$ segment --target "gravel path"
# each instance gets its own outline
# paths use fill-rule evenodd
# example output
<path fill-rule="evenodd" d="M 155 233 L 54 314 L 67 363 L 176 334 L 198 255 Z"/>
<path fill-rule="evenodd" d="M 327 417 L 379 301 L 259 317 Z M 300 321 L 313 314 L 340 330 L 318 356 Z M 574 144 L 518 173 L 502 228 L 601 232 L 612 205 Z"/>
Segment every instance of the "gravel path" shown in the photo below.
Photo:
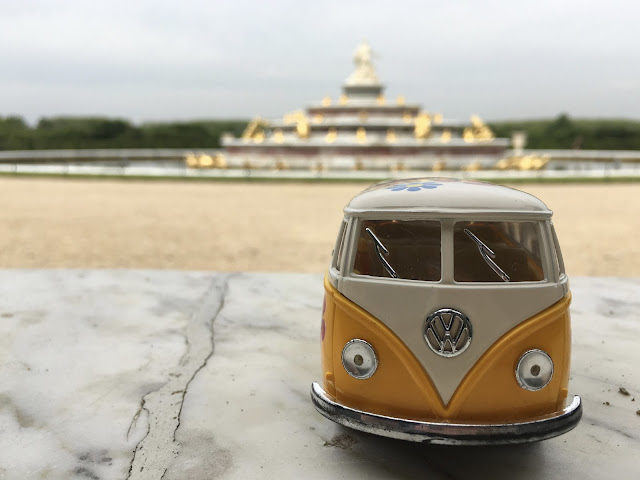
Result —
<path fill-rule="evenodd" d="M 364 188 L 364 184 L 325 184 L 190 182 L 66 180 L 0 177 L 0 268 L 132 268 L 240 271 L 272 271 L 323 272 L 327 267 L 344 206 L 352 196 Z M 534 184 L 515 187 L 540 197 L 554 212 L 554 219 L 569 275 L 639 276 L 640 270 L 640 184 Z"/>

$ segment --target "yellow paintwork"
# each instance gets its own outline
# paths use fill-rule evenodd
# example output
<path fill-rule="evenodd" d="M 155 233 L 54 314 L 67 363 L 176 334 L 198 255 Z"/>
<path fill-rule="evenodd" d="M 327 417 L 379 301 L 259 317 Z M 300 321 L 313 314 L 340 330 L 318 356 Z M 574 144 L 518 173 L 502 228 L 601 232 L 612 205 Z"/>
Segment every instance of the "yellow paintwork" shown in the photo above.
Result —
<path fill-rule="evenodd" d="M 418 420 L 477 421 L 519 421 L 561 410 L 564 406 L 568 390 L 570 351 L 570 318 L 569 314 L 570 294 L 545 310 L 518 325 L 495 342 L 476 363 L 461 382 L 448 405 L 444 405 L 425 370 L 402 341 L 384 324 L 339 293 L 325 277 L 325 298 L 326 306 L 323 318 L 325 333 L 322 345 L 323 388 L 340 403 L 352 408 L 383 415 Z M 516 381 L 515 370 L 518 360 L 524 352 L 536 347 L 548 353 L 554 362 L 554 376 L 546 388 L 533 392 L 522 389 Z M 371 343 L 378 357 L 379 364 L 375 374 L 367 380 L 356 380 L 346 372 L 341 363 L 341 353 L 345 344 L 355 337 Z"/>

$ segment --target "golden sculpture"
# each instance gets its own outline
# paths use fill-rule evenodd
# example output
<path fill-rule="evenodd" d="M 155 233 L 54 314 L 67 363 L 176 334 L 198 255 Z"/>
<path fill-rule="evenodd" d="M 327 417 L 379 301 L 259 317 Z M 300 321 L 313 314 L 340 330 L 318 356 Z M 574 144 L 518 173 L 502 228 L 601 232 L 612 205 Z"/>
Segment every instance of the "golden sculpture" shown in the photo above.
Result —
<path fill-rule="evenodd" d="M 258 116 L 249 122 L 242 135 L 242 139 L 246 142 L 254 138 L 258 134 L 262 133 L 264 140 L 264 128 L 268 126 L 268 122 Z"/>
<path fill-rule="evenodd" d="M 442 113 L 435 113 L 433 116 L 433 123 L 438 125 L 443 123 L 443 117 Z"/>
<path fill-rule="evenodd" d="M 299 137 L 305 139 L 309 138 L 310 132 L 310 128 L 308 120 L 304 117 L 300 117 L 297 122 L 296 128 L 296 132 Z"/>
<path fill-rule="evenodd" d="M 411 123 L 411 122 L 413 119 L 413 115 L 408 111 L 404 111 L 403 114 L 402 118 L 405 123 Z"/>
<path fill-rule="evenodd" d="M 327 169 L 326 165 L 321 161 L 316 162 L 318 163 L 311 163 L 310 166 L 310 170 L 315 173 L 316 173 L 328 170 Z"/>
<path fill-rule="evenodd" d="M 246 170 L 250 170 L 254 168 L 254 165 L 252 161 L 247 158 L 245 158 L 242 164 L 242 168 Z"/>
<path fill-rule="evenodd" d="M 526 155 L 524 156 L 513 156 L 501 159 L 493 167 L 499 170 L 543 170 L 550 161 L 549 155 Z"/>
<path fill-rule="evenodd" d="M 406 165 L 403 161 L 399 160 L 400 161 L 393 162 L 390 166 L 389 168 L 391 172 L 394 172 L 407 171 L 408 169 Z"/>
<path fill-rule="evenodd" d="M 284 142 L 284 138 L 283 131 L 279 128 L 274 130 L 273 138 L 274 142 L 278 144 L 282 144 Z"/>
<path fill-rule="evenodd" d="M 398 95 L 396 99 L 396 101 L 397 105 L 401 106 L 405 105 L 405 97 L 402 95 Z"/>
<path fill-rule="evenodd" d="M 358 143 L 363 144 L 366 142 L 366 132 L 365 128 L 361 127 L 359 127 L 356 132 L 356 138 L 358 142 Z"/>
<path fill-rule="evenodd" d="M 284 115 L 283 120 L 285 125 L 291 125 L 297 123 L 300 118 L 305 116 L 304 112 L 301 110 L 296 110 L 298 111 L 291 112 Z"/>
<path fill-rule="evenodd" d="M 196 168 L 198 165 L 198 160 L 196 156 L 192 153 L 190 151 L 185 157 L 185 163 L 187 167 L 192 168 Z"/>
<path fill-rule="evenodd" d="M 322 114 L 318 113 L 312 117 L 313 123 L 317 124 L 322 122 L 324 117 L 323 116 Z"/>
<path fill-rule="evenodd" d="M 188 168 L 227 168 L 227 163 L 222 154 L 211 155 L 203 153 L 196 155 L 192 153 L 188 153 L 185 157 L 185 162 Z"/>
<path fill-rule="evenodd" d="M 258 144 L 262 143 L 265 139 L 265 134 L 263 130 L 262 130 L 255 133 L 252 138 L 254 142 Z"/>
<path fill-rule="evenodd" d="M 296 124 L 296 131 L 297 135 L 301 138 L 308 138 L 310 134 L 310 127 L 308 119 L 303 111 L 295 111 L 284 116 L 284 121 L 285 125 Z"/>
<path fill-rule="evenodd" d="M 431 119 L 429 114 L 424 113 L 415 117 L 414 122 L 415 126 L 414 130 L 414 134 L 417 139 L 424 139 L 429 137 L 431 132 Z"/>
<path fill-rule="evenodd" d="M 475 161 L 471 163 L 462 167 L 461 170 L 466 171 L 477 171 L 481 169 L 482 167 L 481 163 L 479 161 Z"/>
<path fill-rule="evenodd" d="M 373 51 L 367 42 L 363 41 L 356 49 L 353 59 L 355 70 L 346 80 L 346 85 L 378 85 L 379 81 L 373 65 Z"/>
<path fill-rule="evenodd" d="M 217 168 L 223 169 L 227 168 L 228 165 L 225 158 L 223 154 L 217 154 L 215 157 L 215 162 L 214 166 Z"/>
<path fill-rule="evenodd" d="M 386 101 L 385 96 L 381 94 L 376 99 L 376 103 L 379 105 L 385 105 Z"/>
<path fill-rule="evenodd" d="M 451 130 L 449 129 L 444 129 L 441 135 L 440 139 L 442 143 L 446 143 L 450 142 L 452 137 Z"/>
<path fill-rule="evenodd" d="M 471 143 L 476 142 L 489 141 L 494 139 L 494 135 L 488 126 L 486 126 L 482 120 L 476 115 L 471 115 L 471 127 L 466 127 L 463 131 L 463 138 L 465 142 Z"/>
<path fill-rule="evenodd" d="M 325 96 L 322 100 L 322 105 L 326 107 L 331 105 L 332 101 L 331 97 L 327 96 Z"/>
<path fill-rule="evenodd" d="M 391 129 L 391 128 L 387 130 L 386 139 L 387 142 L 390 143 L 395 143 L 397 139 L 395 129 Z"/>
<path fill-rule="evenodd" d="M 341 105 L 346 105 L 348 102 L 348 98 L 346 95 L 342 94 L 343 95 L 340 95 L 338 102 Z"/>
<path fill-rule="evenodd" d="M 432 171 L 437 172 L 439 172 L 445 169 L 446 165 L 446 164 L 444 161 L 440 160 L 435 163 L 432 168 Z"/>
<path fill-rule="evenodd" d="M 203 154 L 199 157 L 198 162 L 198 167 L 201 168 L 211 168 L 214 166 L 214 162 L 213 157 L 207 154 Z"/>
<path fill-rule="evenodd" d="M 275 164 L 274 169 L 278 171 L 287 170 L 289 169 L 289 164 L 285 160 L 279 159 L 278 159 Z"/>
<path fill-rule="evenodd" d="M 334 143 L 337 137 L 337 132 L 336 128 L 330 128 L 328 131 L 328 132 L 325 139 L 326 142 L 331 144 Z"/>

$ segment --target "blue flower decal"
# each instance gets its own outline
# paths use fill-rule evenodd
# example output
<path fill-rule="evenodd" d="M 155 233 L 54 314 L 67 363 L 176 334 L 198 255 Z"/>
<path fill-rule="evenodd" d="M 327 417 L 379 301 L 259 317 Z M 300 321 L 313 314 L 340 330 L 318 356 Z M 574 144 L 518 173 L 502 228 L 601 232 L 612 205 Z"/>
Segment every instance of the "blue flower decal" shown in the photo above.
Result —
<path fill-rule="evenodd" d="M 417 181 L 413 182 L 401 183 L 386 187 L 392 191 L 400 191 L 404 190 L 409 191 L 419 191 L 423 189 L 434 189 L 443 184 L 432 181 Z"/>

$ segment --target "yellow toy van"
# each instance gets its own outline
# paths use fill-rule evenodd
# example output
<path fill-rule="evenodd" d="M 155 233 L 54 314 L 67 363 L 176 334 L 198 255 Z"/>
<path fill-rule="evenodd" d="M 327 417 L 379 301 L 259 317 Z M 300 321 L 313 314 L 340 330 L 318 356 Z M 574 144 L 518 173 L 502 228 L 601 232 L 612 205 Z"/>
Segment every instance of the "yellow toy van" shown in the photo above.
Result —
<path fill-rule="evenodd" d="M 399 439 L 442 444 L 494 444 L 536 441 L 560 435 L 575 427 L 583 414 L 579 395 L 567 399 L 571 349 L 569 284 L 551 217 L 553 213 L 536 197 L 514 189 L 481 182 L 436 178 L 385 181 L 360 192 L 345 208 L 331 264 L 324 281 L 325 295 L 321 326 L 321 380 L 312 384 L 311 397 L 317 410 L 332 421 L 363 431 Z"/>

